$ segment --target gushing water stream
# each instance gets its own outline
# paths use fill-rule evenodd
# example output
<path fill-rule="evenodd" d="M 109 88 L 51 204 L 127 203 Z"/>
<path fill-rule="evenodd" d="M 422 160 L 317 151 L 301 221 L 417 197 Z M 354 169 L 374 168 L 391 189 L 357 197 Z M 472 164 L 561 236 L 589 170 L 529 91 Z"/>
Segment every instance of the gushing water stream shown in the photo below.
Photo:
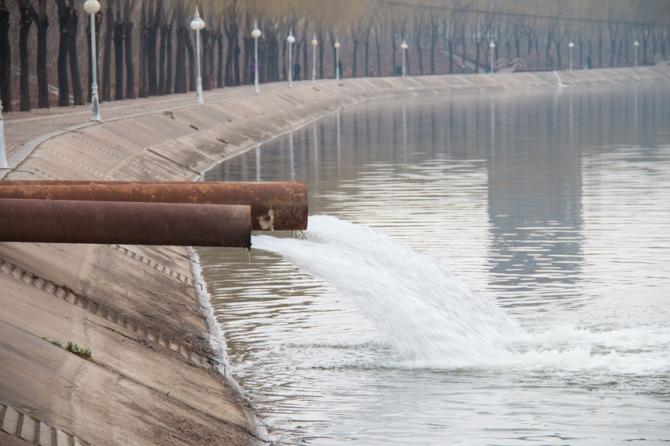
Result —
<path fill-rule="evenodd" d="M 523 329 L 496 304 L 475 294 L 437 258 L 419 253 L 399 242 L 366 226 L 353 224 L 331 216 L 310 217 L 309 229 L 304 234 L 304 239 L 280 238 L 265 235 L 255 236 L 252 241 L 254 248 L 279 254 L 305 271 L 330 284 L 358 310 L 369 319 L 400 355 L 401 362 L 391 366 L 453 369 L 462 368 L 494 368 L 507 367 L 537 369 L 608 369 L 615 372 L 630 373 L 655 370 L 661 372 L 670 368 L 670 358 L 667 347 L 670 343 L 670 336 L 662 327 L 597 332 L 568 326 L 548 327 L 542 332 L 530 333 Z"/>

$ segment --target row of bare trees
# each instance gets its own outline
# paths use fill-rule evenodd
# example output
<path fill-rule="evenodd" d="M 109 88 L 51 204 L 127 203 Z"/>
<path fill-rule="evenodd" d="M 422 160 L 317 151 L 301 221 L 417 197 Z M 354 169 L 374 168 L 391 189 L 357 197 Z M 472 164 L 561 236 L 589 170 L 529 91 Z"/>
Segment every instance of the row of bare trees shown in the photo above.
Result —
<path fill-rule="evenodd" d="M 644 65 L 666 57 L 670 47 L 669 25 L 639 21 L 655 14 L 647 2 L 645 12 L 626 3 L 617 16 L 599 17 L 597 0 L 561 0 L 551 3 L 538 0 L 531 12 L 518 13 L 518 0 L 452 0 L 440 3 L 417 0 L 200 0 L 199 5 L 207 26 L 201 36 L 203 85 L 206 90 L 250 83 L 254 41 L 249 34 L 256 21 L 263 32 L 259 45 L 261 82 L 284 80 L 292 69 L 299 80 L 311 71 L 312 39 L 316 39 L 316 70 L 319 78 L 334 76 L 335 59 L 334 42 L 340 40 L 343 68 L 347 76 L 396 75 L 402 60 L 400 42 L 409 43 L 408 71 L 415 74 L 428 74 L 489 71 L 491 60 L 497 61 L 498 68 L 543 70 L 566 68 L 569 41 L 575 42 L 574 67 L 624 66 L 634 64 L 633 41 L 639 41 L 639 62 Z M 78 0 L 0 0 L 0 96 L 6 109 L 12 109 L 13 78 L 18 74 L 19 109 L 83 104 L 91 98 L 87 86 L 91 84 L 90 22 Z M 188 26 L 195 7 L 195 0 L 101 0 L 103 8 L 95 17 L 100 70 L 101 100 L 106 101 L 188 92 L 195 89 L 195 37 Z M 286 37 L 291 29 L 296 37 L 294 67 L 288 67 Z M 57 51 L 49 51 L 50 39 L 58 39 Z M 13 65 L 12 56 L 18 43 L 18 65 Z M 89 71 L 85 85 L 80 71 Z M 568 8 L 574 15 L 565 14 L 561 8 Z M 49 83 L 55 76 L 56 86 Z M 57 32 L 50 24 L 57 23 Z"/>

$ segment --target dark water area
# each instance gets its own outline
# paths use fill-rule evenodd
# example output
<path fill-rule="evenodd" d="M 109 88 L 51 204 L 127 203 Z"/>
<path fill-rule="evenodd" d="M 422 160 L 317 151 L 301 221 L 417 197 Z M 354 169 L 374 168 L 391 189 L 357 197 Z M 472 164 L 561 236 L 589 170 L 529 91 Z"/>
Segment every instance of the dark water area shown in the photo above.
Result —
<path fill-rule="evenodd" d="M 298 180 L 309 185 L 311 215 L 329 215 L 375 228 L 419 252 L 435 256 L 480 297 L 495 303 L 524 330 L 524 340 L 510 340 L 515 354 L 478 364 L 440 356 L 418 363 L 404 359 L 350 300 L 330 285 L 307 274 L 273 253 L 210 249 L 199 250 L 217 317 L 224 331 L 233 375 L 258 409 L 272 440 L 280 444 L 590 444 L 657 443 L 670 441 L 670 131 L 670 85 L 657 83 L 556 89 L 551 91 L 427 97 L 376 102 L 323 119 L 215 167 L 206 178 L 234 181 Z"/>

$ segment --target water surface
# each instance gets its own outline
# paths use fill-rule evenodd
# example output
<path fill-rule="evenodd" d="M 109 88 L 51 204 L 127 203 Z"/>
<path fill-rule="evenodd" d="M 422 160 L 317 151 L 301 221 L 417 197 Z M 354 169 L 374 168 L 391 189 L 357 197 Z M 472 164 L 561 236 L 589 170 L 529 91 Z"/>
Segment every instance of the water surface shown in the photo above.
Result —
<path fill-rule="evenodd" d="M 280 444 L 509 444 L 578 444 L 657 443 L 670 441 L 670 105 L 670 86 L 646 84 L 476 96 L 445 96 L 376 102 L 319 121 L 215 168 L 207 179 L 242 180 L 299 180 L 309 184 L 311 215 L 323 214 L 369 226 L 420 253 L 434 256 L 471 290 L 473 296 L 498 307 L 521 331 L 511 336 L 512 356 L 483 355 L 476 361 L 462 357 L 456 345 L 450 355 L 425 343 L 424 356 L 409 357 L 394 340 L 417 334 L 400 322 L 395 333 L 384 332 L 373 319 L 386 313 L 389 321 L 413 310 L 399 290 L 366 299 L 369 307 L 280 257 L 264 251 L 199 250 L 218 320 L 225 333 L 233 375 L 255 404 L 272 440 Z M 344 262 L 331 282 L 341 290 L 362 278 Z M 412 262 L 387 280 L 393 285 L 411 277 L 420 262 Z M 463 317 L 463 325 L 473 324 L 476 318 Z M 341 241 L 357 241 L 355 231 Z M 314 219 L 319 230 L 329 225 Z M 366 259 L 367 249 L 354 260 Z"/>

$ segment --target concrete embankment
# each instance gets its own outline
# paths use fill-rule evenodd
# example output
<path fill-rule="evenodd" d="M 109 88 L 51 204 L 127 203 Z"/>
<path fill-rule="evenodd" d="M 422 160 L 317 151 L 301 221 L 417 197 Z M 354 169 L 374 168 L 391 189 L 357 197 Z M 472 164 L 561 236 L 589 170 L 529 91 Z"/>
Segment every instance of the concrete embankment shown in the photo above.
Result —
<path fill-rule="evenodd" d="M 29 444 L 172 445 L 252 444 L 259 440 L 252 411 L 222 374 L 199 297 L 204 286 L 186 249 L 170 247 L 26 244 L 2 243 L 0 251 L 0 446 Z M 489 91 L 556 88 L 558 79 L 553 73 L 362 79 L 337 81 L 300 82 L 290 89 L 278 84 L 263 86 L 262 94 L 256 97 L 248 86 L 206 93 L 206 105 L 196 106 L 191 95 L 103 104 L 104 123 L 86 124 L 88 108 L 8 115 L 6 123 L 11 169 L 3 172 L 10 179 L 175 180 L 195 179 L 212 166 L 291 129 L 336 110 L 374 99 L 419 94 L 483 94 Z M 580 71 L 559 73 L 563 85 L 580 85 L 670 80 L 669 67 Z M 72 354 L 64 348 L 69 341 L 92 350 L 91 360 Z"/>

